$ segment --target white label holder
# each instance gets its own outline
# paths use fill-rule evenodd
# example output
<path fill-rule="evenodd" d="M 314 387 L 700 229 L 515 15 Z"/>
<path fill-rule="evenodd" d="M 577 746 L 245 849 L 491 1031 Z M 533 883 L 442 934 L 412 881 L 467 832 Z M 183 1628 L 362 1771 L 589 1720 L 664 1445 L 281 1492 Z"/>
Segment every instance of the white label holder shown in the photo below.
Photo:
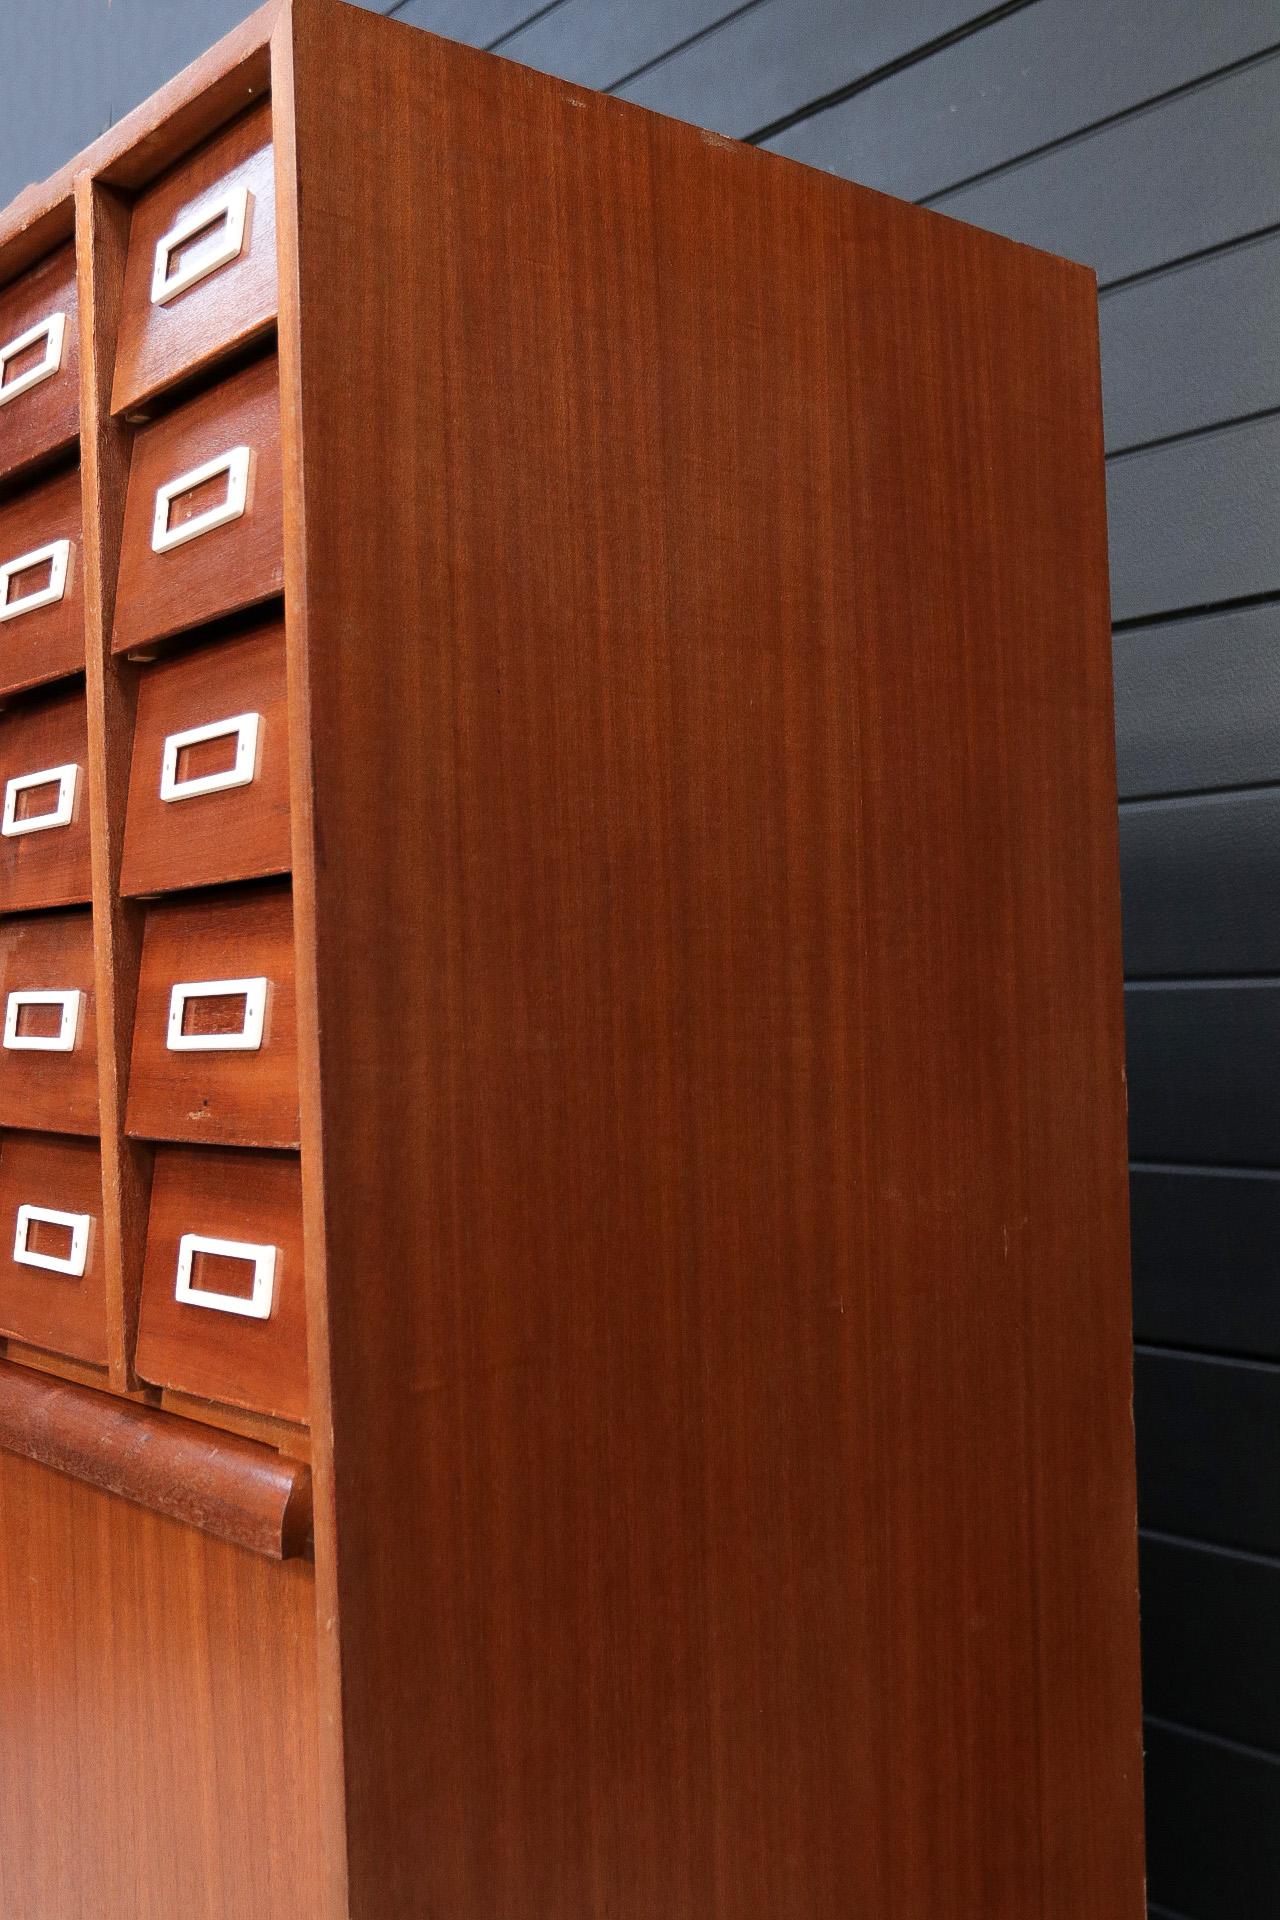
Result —
<path fill-rule="evenodd" d="M 252 449 L 243 445 L 232 448 L 197 467 L 161 485 L 156 491 L 151 542 L 152 550 L 162 554 L 243 516 L 246 510 Z M 225 498 L 177 526 L 169 525 L 173 500 L 222 474 L 228 478 Z"/>
<path fill-rule="evenodd" d="M 66 314 L 62 311 L 55 311 L 0 348 L 0 408 L 61 370 L 66 332 Z M 12 380 L 8 380 L 8 368 L 13 361 L 43 337 L 45 342 L 44 353 L 39 359 Z"/>
<path fill-rule="evenodd" d="M 251 191 L 244 184 L 229 188 L 214 199 L 204 201 L 177 222 L 156 244 L 150 295 L 152 304 L 163 305 L 240 256 L 244 247 L 252 201 Z M 186 243 L 207 228 L 213 229 L 174 266 L 173 257 Z"/>
<path fill-rule="evenodd" d="M 166 736 L 163 747 L 159 799 L 170 803 L 251 784 L 256 775 L 262 718 L 257 712 L 249 712 Z M 237 738 L 231 766 L 216 772 L 184 778 L 178 777 L 179 756 L 184 749 L 233 735 Z"/>
<path fill-rule="evenodd" d="M 174 1298 L 180 1302 L 257 1320 L 268 1320 L 272 1310 L 278 1250 L 275 1246 L 241 1242 L 197 1234 L 182 1234 L 179 1244 Z M 195 1255 L 203 1253 L 244 1261 L 253 1265 L 252 1294 L 246 1297 L 225 1294 L 192 1286 L 192 1273 Z"/>
<path fill-rule="evenodd" d="M 71 541 L 63 537 L 0 565 L 0 622 L 11 620 L 63 599 L 70 575 L 71 561 Z M 47 561 L 51 571 L 46 585 L 10 599 L 9 592 L 13 579 Z"/>
<path fill-rule="evenodd" d="M 10 778 L 5 785 L 3 813 L 0 823 L 0 836 L 13 837 L 64 827 L 73 820 L 80 770 L 77 763 L 67 764 Z M 21 794 L 52 785 L 57 782 L 57 796 L 52 808 L 42 813 L 19 817 L 16 810 Z"/>
<path fill-rule="evenodd" d="M 73 1277 L 83 1277 L 86 1270 L 91 1221 L 91 1216 L 27 1204 L 18 1207 L 13 1255 L 15 1263 Z M 69 1230 L 71 1237 L 69 1252 L 64 1256 L 42 1253 L 29 1246 L 30 1227 L 37 1222 Z"/>
<path fill-rule="evenodd" d="M 266 977 L 232 979 L 174 983 L 171 989 L 167 1029 L 167 1049 L 173 1051 L 255 1051 L 262 1046 L 268 985 Z M 183 1030 L 186 1008 L 193 999 L 243 996 L 245 1007 L 242 1027 L 236 1032 L 187 1033 Z"/>
<path fill-rule="evenodd" d="M 80 989 L 65 990 L 15 990 L 10 992 L 7 999 L 2 1045 L 6 1050 L 25 1051 L 72 1052 L 77 1045 L 84 994 Z M 60 1008 L 60 1024 L 56 1034 L 25 1035 L 18 1032 L 18 1023 L 24 1008 L 50 1006 Z"/>

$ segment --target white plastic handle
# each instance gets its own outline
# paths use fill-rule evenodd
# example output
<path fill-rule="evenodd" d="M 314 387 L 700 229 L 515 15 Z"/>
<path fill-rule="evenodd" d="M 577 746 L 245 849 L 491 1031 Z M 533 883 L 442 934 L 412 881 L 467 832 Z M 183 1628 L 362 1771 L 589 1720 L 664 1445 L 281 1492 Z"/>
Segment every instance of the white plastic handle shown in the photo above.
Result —
<path fill-rule="evenodd" d="M 3 1042 L 4 1049 L 70 1053 L 78 1042 L 83 995 L 79 989 L 67 990 L 14 990 L 7 997 Z M 52 1006 L 60 1009 L 60 1024 L 56 1034 L 22 1035 L 17 1028 L 23 1009 L 35 1006 Z"/>
<path fill-rule="evenodd" d="M 61 600 L 66 591 L 71 571 L 71 541 L 63 537 L 0 565 L 0 622 L 10 620 Z M 49 563 L 50 571 L 47 585 L 10 598 L 10 588 L 14 579 L 45 562 Z"/>
<path fill-rule="evenodd" d="M 64 827 L 73 821 L 80 769 L 74 762 L 59 766 L 10 778 L 5 785 L 3 815 L 0 819 L 0 835 L 14 837 Z M 17 816 L 17 806 L 22 794 L 48 786 L 57 782 L 57 795 L 52 808 L 42 813 Z"/>
<path fill-rule="evenodd" d="M 272 1310 L 278 1249 L 273 1245 L 247 1243 L 196 1234 L 185 1234 L 180 1237 L 174 1297 L 180 1302 L 257 1320 L 269 1319 Z M 199 1252 L 250 1262 L 253 1268 L 252 1293 L 246 1297 L 221 1293 L 192 1286 L 193 1259 Z"/>
<path fill-rule="evenodd" d="M 251 451 L 247 446 L 234 447 L 159 487 L 156 492 L 151 542 L 153 551 L 163 554 L 242 516 L 247 506 Z M 174 500 L 222 474 L 228 479 L 224 499 L 181 523 L 170 526 L 170 514 Z"/>
<path fill-rule="evenodd" d="M 27 1204 L 18 1207 L 13 1257 L 16 1263 L 74 1277 L 82 1277 L 86 1269 L 91 1221 L 91 1216 Z M 37 1222 L 69 1230 L 71 1238 L 68 1254 L 62 1256 L 39 1252 L 29 1246 L 30 1227 Z"/>
<path fill-rule="evenodd" d="M 150 302 L 163 305 L 241 255 L 244 246 L 253 196 L 246 185 L 236 185 L 212 199 L 204 200 L 161 237 L 155 248 Z M 207 237 L 184 254 L 174 266 L 174 258 L 192 238 L 209 228 Z"/>
<path fill-rule="evenodd" d="M 174 802 L 250 784 L 256 776 L 262 717 L 255 711 L 193 728 L 166 736 L 163 747 L 159 798 L 164 802 Z M 178 773 L 179 755 L 187 748 L 234 735 L 236 742 L 232 764 L 223 770 L 181 779 Z"/>
<path fill-rule="evenodd" d="M 62 310 L 52 313 L 0 348 L 0 408 L 61 370 L 66 333 L 66 314 Z M 43 355 L 10 381 L 8 374 L 12 362 L 43 338 L 45 343 Z"/>
<path fill-rule="evenodd" d="M 167 1049 L 174 1051 L 231 1051 L 258 1050 L 262 1045 L 268 984 L 266 977 L 175 983 L 171 989 L 167 1029 Z M 183 1031 L 188 1002 L 202 998 L 234 996 L 243 996 L 245 1013 L 239 1031 L 190 1033 Z"/>

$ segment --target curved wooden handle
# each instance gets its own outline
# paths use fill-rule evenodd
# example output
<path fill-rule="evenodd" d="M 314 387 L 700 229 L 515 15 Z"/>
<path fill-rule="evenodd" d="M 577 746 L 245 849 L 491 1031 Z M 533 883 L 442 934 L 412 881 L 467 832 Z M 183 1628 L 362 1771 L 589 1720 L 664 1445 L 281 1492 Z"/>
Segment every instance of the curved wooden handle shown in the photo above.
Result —
<path fill-rule="evenodd" d="M 258 1443 L 0 1361 L 0 1447 L 275 1561 L 310 1554 L 312 1503 L 310 1468 Z"/>

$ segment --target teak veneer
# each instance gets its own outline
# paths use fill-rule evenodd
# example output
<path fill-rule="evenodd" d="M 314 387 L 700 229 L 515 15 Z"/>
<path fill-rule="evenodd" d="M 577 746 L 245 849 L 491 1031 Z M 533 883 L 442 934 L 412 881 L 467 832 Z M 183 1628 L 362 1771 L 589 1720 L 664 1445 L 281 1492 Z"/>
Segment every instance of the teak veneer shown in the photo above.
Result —
<path fill-rule="evenodd" d="M 1003 239 L 330 0 L 276 0 L 0 219 L 0 311 L 20 338 L 48 290 L 75 308 L 73 358 L 0 409 L 0 549 L 65 523 L 79 543 L 71 598 L 0 625 L 0 735 L 86 756 L 73 837 L 0 857 L 0 970 L 74 959 L 90 1029 L 82 1054 L 0 1054 L 0 1230 L 37 1182 L 94 1222 L 83 1281 L 0 1259 L 0 1911 L 16 1920 L 986 1920 L 1139 1920 L 1144 1911 L 1118 891 L 1102 448 L 1093 275 Z M 230 990 L 203 1008 L 210 1051 L 173 1052 L 162 1024 L 173 980 L 271 979 L 260 1037 Z M 157 488 L 237 446 L 249 454 L 157 515 Z"/>

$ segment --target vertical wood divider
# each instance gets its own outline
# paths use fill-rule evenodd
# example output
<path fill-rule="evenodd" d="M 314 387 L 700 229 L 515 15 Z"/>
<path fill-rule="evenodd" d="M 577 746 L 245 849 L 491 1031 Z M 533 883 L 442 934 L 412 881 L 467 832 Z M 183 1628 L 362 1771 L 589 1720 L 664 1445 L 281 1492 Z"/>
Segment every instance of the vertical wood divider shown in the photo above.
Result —
<path fill-rule="evenodd" d="M 110 413 L 110 392 L 119 322 L 130 213 L 127 199 L 84 172 L 74 181 L 81 340 L 81 462 L 92 890 L 98 1039 L 104 1247 L 108 1293 L 110 1385 L 119 1393 L 135 1388 L 133 1361 L 151 1168 L 151 1151 L 125 1139 L 124 1122 L 131 1038 L 141 945 L 142 915 L 139 905 L 121 900 L 118 887 L 138 671 L 131 661 L 111 655 L 111 635 L 132 430 Z"/>
<path fill-rule="evenodd" d="M 314 799 L 315 773 L 311 718 L 303 420 L 303 370 L 299 243 L 299 194 L 294 85 L 294 36 L 300 15 L 295 0 L 284 0 L 270 39 L 272 123 L 277 205 L 278 343 L 284 526 L 286 656 L 290 775 L 291 848 L 311 1446 L 319 1719 L 323 1730 L 318 1784 L 325 1848 L 320 1883 L 325 1901 L 322 1920 L 339 1920 L 351 1911 L 347 1845 L 347 1785 L 337 1547 L 320 1056 Z"/>

